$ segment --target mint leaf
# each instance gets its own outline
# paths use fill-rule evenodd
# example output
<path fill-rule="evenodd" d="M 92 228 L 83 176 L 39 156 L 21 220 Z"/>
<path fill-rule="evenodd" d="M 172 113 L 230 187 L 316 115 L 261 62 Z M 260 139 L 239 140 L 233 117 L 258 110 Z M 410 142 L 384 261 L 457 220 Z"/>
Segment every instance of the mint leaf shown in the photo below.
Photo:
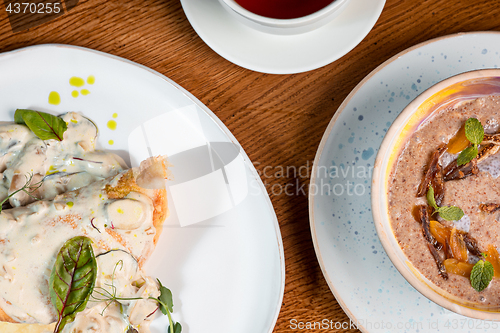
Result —
<path fill-rule="evenodd" d="M 433 185 L 429 185 L 429 188 L 426 197 L 429 205 L 433 207 L 436 213 L 438 211 L 439 216 L 444 219 L 448 221 L 453 221 L 460 220 L 464 215 L 463 210 L 458 207 L 454 206 L 446 206 L 438 207 L 435 201 Z"/>
<path fill-rule="evenodd" d="M 474 289 L 479 292 L 485 289 L 489 284 L 493 277 L 494 273 L 494 269 L 492 264 L 488 261 L 480 260 L 474 266 L 471 272 L 470 279 L 471 284 Z"/>
<path fill-rule="evenodd" d="M 68 129 L 65 121 L 59 117 L 43 112 L 24 109 L 17 109 L 14 116 L 15 123 L 24 124 L 38 137 L 43 140 L 55 139 L 59 141 L 63 141 L 63 133 Z"/>
<path fill-rule="evenodd" d="M 460 166 L 468 163 L 478 155 L 478 149 L 476 143 L 475 145 L 465 148 L 459 155 L 457 159 L 457 165 Z"/>
<path fill-rule="evenodd" d="M 437 205 L 435 201 L 434 192 L 432 185 L 429 185 L 429 188 L 426 197 L 429 205 L 433 207 L 436 210 L 438 210 L 439 207 Z"/>
<path fill-rule="evenodd" d="M 476 145 L 480 144 L 483 140 L 484 136 L 484 129 L 481 123 L 478 119 L 474 118 L 470 118 L 466 121 L 465 126 L 465 135 L 470 142 Z"/>
<path fill-rule="evenodd" d="M 444 207 L 439 207 L 436 209 L 438 212 L 441 218 L 448 221 L 457 221 L 461 219 L 464 215 L 464 214 L 463 210 L 458 207 L 454 206 L 442 206 Z"/>

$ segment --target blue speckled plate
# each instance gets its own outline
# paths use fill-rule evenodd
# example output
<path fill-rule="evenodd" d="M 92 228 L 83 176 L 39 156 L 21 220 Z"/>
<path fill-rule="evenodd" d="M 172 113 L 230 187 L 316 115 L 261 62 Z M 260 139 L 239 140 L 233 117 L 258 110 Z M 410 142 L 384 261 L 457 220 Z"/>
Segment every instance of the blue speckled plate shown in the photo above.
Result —
<path fill-rule="evenodd" d="M 351 323 L 330 323 L 331 328 L 357 327 L 364 332 L 495 332 L 500 328 L 500 323 L 470 319 L 451 312 L 428 300 L 409 285 L 392 264 L 379 242 L 372 219 L 370 195 L 371 176 L 377 151 L 388 128 L 404 107 L 420 93 L 437 82 L 459 73 L 481 68 L 498 68 L 500 64 L 500 32 L 483 32 L 461 34 L 443 37 L 417 45 L 391 58 L 368 75 L 351 93 L 342 104 L 331 121 L 322 139 L 314 162 L 309 199 L 311 231 L 317 256 L 325 278 L 339 303 L 351 319 Z"/>

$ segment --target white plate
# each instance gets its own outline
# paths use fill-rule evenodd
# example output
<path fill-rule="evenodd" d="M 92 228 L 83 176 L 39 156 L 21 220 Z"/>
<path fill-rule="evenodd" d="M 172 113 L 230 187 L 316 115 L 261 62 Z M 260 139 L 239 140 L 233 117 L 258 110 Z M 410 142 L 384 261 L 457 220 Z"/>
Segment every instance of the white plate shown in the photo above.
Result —
<path fill-rule="evenodd" d="M 485 68 L 497 68 L 500 64 L 500 32 L 487 32 L 452 35 L 429 41 L 411 48 L 391 58 L 368 75 L 351 93 L 342 104 L 331 121 L 320 144 L 313 167 L 309 200 L 311 230 L 316 253 L 325 278 L 336 298 L 356 326 L 363 332 L 489 332 L 498 331 L 500 324 L 471 319 L 453 313 L 428 300 L 409 285 L 392 264 L 379 242 L 372 219 L 370 194 L 371 172 L 377 151 L 388 128 L 403 108 L 421 92 L 437 82 L 456 74 L 471 70 Z"/>
<path fill-rule="evenodd" d="M 88 49 L 58 45 L 43 45 L 18 50 L 0 55 L 0 120 L 12 121 L 15 108 L 31 108 L 59 114 L 71 110 L 79 111 L 97 123 L 100 132 L 99 145 L 105 149 L 114 150 L 134 166 L 151 155 L 169 154 L 175 180 L 168 183 L 170 216 L 167 220 L 156 249 L 146 266 L 147 273 L 160 279 L 174 293 L 174 320 L 181 322 L 185 333 L 230 332 L 272 332 L 282 303 L 285 275 L 283 249 L 277 218 L 266 191 L 254 167 L 231 133 L 213 113 L 188 92 L 161 74 L 127 60 Z M 169 323 L 165 316 L 158 316 L 152 324 L 152 333 L 165 333 Z M 70 85 L 69 80 L 74 76 L 85 79 L 94 75 L 95 82 L 78 88 Z M 50 105 L 48 97 L 53 90 L 61 96 L 60 105 Z M 107 127 L 109 121 L 116 121 L 116 131 Z M 87 89 L 91 94 L 81 95 L 82 89 Z M 71 95 L 76 89 L 80 94 L 76 98 Z"/>
<path fill-rule="evenodd" d="M 380 15 L 386 0 L 351 0 L 344 10 L 331 22 L 324 26 L 313 31 L 299 35 L 287 36 L 272 35 L 254 30 L 240 23 L 228 14 L 217 0 L 180 0 L 187 17 L 194 29 L 207 45 L 224 58 L 242 67 L 260 72 L 275 74 L 288 74 L 304 72 L 324 66 L 340 58 L 359 44 L 372 28 Z"/>

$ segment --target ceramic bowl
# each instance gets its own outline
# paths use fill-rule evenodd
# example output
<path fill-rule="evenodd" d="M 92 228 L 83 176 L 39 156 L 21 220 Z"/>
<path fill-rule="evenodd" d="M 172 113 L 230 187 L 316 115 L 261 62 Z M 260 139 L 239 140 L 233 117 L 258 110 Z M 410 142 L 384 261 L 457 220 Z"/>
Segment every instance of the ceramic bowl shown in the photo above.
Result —
<path fill-rule="evenodd" d="M 290 19 L 278 19 L 261 16 L 254 13 L 244 8 L 234 0 L 218 0 L 229 13 L 233 17 L 240 22 L 254 29 L 267 33 L 279 35 L 294 35 L 308 32 L 316 29 L 326 24 L 340 14 L 350 0 L 336 0 L 327 6 L 312 14 L 298 18 Z"/>
<path fill-rule="evenodd" d="M 500 306 L 494 309 L 481 307 L 476 303 L 468 303 L 450 294 L 436 286 L 415 268 L 406 256 L 400 247 L 392 229 L 388 208 L 388 192 L 390 173 L 394 164 L 397 160 L 402 149 L 411 135 L 426 118 L 439 111 L 465 101 L 494 94 L 500 95 L 500 69 L 486 69 L 463 73 L 449 78 L 434 85 L 425 91 L 409 104 L 396 119 L 388 131 L 380 147 L 375 163 L 372 182 L 372 210 L 375 226 L 380 240 L 386 252 L 394 265 L 407 281 L 422 294 L 430 300 L 447 309 L 462 315 L 474 318 L 488 320 L 500 320 Z"/>

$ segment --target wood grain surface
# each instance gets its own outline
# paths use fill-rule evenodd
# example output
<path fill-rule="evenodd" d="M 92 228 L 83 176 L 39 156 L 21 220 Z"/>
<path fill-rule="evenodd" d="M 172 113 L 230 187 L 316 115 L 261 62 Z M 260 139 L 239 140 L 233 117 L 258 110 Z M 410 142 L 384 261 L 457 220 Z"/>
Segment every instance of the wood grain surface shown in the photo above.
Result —
<path fill-rule="evenodd" d="M 373 29 L 361 43 L 345 56 L 333 63 L 316 70 L 294 75 L 273 75 L 254 72 L 230 63 L 210 49 L 197 35 L 186 18 L 179 0 L 112 0 L 108 1 L 80 0 L 65 3 L 70 10 L 52 20 L 14 34 L 4 5 L 0 2 L 0 53 L 31 45 L 46 43 L 58 43 L 82 46 L 117 55 L 147 66 L 169 77 L 189 91 L 211 109 L 230 129 L 260 171 L 267 167 L 306 167 L 310 169 L 323 133 L 340 104 L 349 93 L 364 77 L 385 60 L 413 45 L 437 37 L 460 32 L 493 30 L 500 31 L 500 4 L 498 0 L 388 0 L 380 18 Z M 290 325 L 292 318 L 306 323 L 326 319 L 335 322 L 349 322 L 348 318 L 332 294 L 323 277 L 313 247 L 309 225 L 307 188 L 310 178 L 274 173 L 262 179 L 268 187 L 297 182 L 305 191 L 292 196 L 270 194 L 280 225 L 283 240 L 286 264 L 286 286 L 282 307 L 274 332 L 294 332 Z M 355 329 L 340 329 L 339 332 L 360 332 Z M 322 332 L 326 330 L 305 330 L 300 332 Z"/>

